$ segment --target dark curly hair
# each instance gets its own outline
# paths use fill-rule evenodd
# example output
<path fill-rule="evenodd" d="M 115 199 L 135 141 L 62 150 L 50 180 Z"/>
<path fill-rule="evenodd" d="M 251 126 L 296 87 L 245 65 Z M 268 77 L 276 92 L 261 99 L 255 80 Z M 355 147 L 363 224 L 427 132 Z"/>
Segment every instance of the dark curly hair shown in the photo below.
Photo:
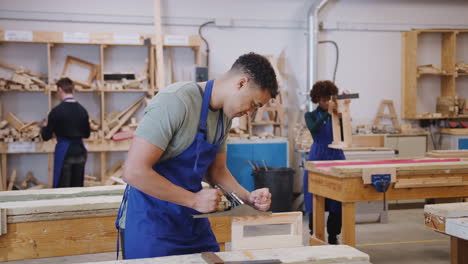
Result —
<path fill-rule="evenodd" d="M 326 81 L 319 81 L 314 84 L 311 91 L 310 92 L 310 97 L 313 103 L 318 103 L 322 97 L 330 97 L 338 94 L 338 89 L 336 85 L 332 82 L 328 80 L 324 80 Z"/>
<path fill-rule="evenodd" d="M 278 93 L 278 85 L 275 72 L 272 66 L 268 60 L 264 57 L 260 55 L 253 52 L 242 55 L 235 61 L 230 70 L 238 70 L 246 74 L 263 90 L 268 89 L 272 98 L 275 98 Z"/>

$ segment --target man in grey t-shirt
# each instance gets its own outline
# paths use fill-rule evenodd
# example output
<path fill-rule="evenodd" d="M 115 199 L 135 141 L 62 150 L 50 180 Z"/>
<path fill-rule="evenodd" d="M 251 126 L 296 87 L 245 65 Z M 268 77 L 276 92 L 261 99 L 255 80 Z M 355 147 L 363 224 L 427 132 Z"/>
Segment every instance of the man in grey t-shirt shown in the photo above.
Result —
<path fill-rule="evenodd" d="M 172 84 L 158 93 L 145 110 L 145 114 L 137 129 L 125 163 L 123 179 L 129 184 L 126 190 L 122 204 L 126 211 L 124 224 L 123 249 L 125 258 L 130 259 L 196 253 L 207 251 L 220 251 L 207 218 L 193 219 L 192 214 L 215 212 L 222 195 L 222 191 L 215 189 L 202 189 L 201 181 L 204 177 L 211 185 L 220 184 L 229 192 L 235 192 L 241 199 L 259 210 L 265 211 L 269 209 L 271 201 L 271 195 L 266 187 L 249 192 L 238 183 L 226 167 L 226 140 L 232 118 L 252 113 L 278 94 L 278 86 L 274 70 L 266 58 L 253 52 L 239 57 L 228 72 L 217 79 L 199 83 L 189 82 Z M 118 223 L 122 214 L 119 209 Z"/>

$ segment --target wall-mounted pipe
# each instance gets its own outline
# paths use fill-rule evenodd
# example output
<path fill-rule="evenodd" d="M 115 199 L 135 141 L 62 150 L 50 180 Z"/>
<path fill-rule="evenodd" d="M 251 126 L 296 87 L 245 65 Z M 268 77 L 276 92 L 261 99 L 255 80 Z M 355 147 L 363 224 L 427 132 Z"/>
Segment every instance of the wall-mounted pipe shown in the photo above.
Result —
<path fill-rule="evenodd" d="M 318 16 L 320 11 L 323 7 L 329 0 L 316 0 L 310 7 L 307 14 L 307 52 L 307 82 L 305 92 L 307 96 L 312 86 L 317 80 L 317 67 L 318 59 L 317 52 L 318 40 L 319 24 L 319 20 Z M 308 100 L 308 108 L 310 112 L 312 109 L 312 104 L 310 100 Z"/>

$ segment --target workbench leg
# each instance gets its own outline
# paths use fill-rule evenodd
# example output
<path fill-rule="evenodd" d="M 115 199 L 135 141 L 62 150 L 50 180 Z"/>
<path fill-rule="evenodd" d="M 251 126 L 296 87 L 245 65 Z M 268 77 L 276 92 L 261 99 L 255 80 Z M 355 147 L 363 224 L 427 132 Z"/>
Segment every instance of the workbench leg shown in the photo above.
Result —
<path fill-rule="evenodd" d="M 466 240 L 451 236 L 450 244 L 451 254 L 451 264 L 457 264 L 468 263 L 468 241 Z"/>
<path fill-rule="evenodd" d="M 320 241 L 325 241 L 325 198 L 315 194 L 313 196 L 313 233 L 316 239 Z M 311 238 L 310 243 L 313 244 L 317 244 L 313 242 L 313 238 Z"/>
<path fill-rule="evenodd" d="M 342 244 L 348 245 L 354 247 L 355 247 L 355 204 L 353 203 L 342 203 Z"/>

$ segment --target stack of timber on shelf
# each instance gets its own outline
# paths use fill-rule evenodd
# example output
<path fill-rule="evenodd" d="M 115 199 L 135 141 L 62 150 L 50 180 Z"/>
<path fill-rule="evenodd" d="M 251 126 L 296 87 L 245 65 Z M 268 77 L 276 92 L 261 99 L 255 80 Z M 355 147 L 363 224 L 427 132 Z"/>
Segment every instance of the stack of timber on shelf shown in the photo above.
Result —
<path fill-rule="evenodd" d="M 455 62 L 459 56 L 457 53 L 461 41 L 458 41 L 468 34 L 468 30 L 464 29 L 428 29 L 426 30 L 416 30 L 403 32 L 402 39 L 403 44 L 402 55 L 402 109 L 401 114 L 403 119 L 423 119 L 468 118 L 468 112 L 466 109 L 466 98 L 459 98 L 457 94 L 459 79 L 468 76 L 467 70 L 468 68 L 466 62 Z M 437 103 L 432 111 L 420 113 L 417 108 L 418 87 L 425 83 L 421 79 L 428 75 L 434 76 L 440 78 L 440 95 L 437 99 Z M 421 46 L 422 35 L 429 35 L 441 37 L 441 52 L 440 67 L 433 64 L 421 65 L 417 65 L 418 58 L 422 53 L 417 51 Z M 468 58 L 461 58 L 467 60 Z"/>
<path fill-rule="evenodd" d="M 200 264 L 205 263 L 209 264 L 236 263 L 252 264 L 257 263 L 272 263 L 296 264 L 300 263 L 315 264 L 325 263 L 332 264 L 370 264 L 369 256 L 366 254 L 354 248 L 347 246 L 340 245 L 338 246 L 333 246 L 313 247 L 309 246 L 290 248 L 278 248 L 266 249 L 244 250 L 224 252 L 207 252 L 199 254 L 180 255 L 165 257 L 131 260 L 123 260 L 118 262 L 124 264 L 192 264 L 196 263 Z M 116 261 L 106 261 L 104 262 L 99 262 L 99 264 L 112 264 Z M 89 262 L 85 264 L 93 264 L 93 262 Z"/>
<path fill-rule="evenodd" d="M 132 117 L 139 108 L 146 102 L 144 96 L 135 102 L 119 113 L 116 112 L 108 114 L 104 123 L 104 127 L 105 139 L 111 139 L 115 141 L 119 141 L 127 139 L 131 139 L 136 128 L 138 124 L 136 119 Z"/>
<path fill-rule="evenodd" d="M 40 135 L 40 131 L 39 122 L 34 121 L 26 123 L 23 122 L 19 119 L 12 113 L 8 112 L 5 117 L 5 120 L 0 122 L 0 138 L 3 142 L 26 141 L 32 141 L 37 142 L 41 140 Z"/>
<path fill-rule="evenodd" d="M 22 67 L 18 67 L 4 62 L 0 62 L 0 67 L 13 71 L 13 75 L 10 79 L 6 79 L 0 78 L 0 91 L 45 91 L 47 85 L 46 82 L 47 76 L 37 73 L 31 71 Z"/>
<path fill-rule="evenodd" d="M 11 175 L 7 184 L 7 189 L 8 191 L 15 190 L 22 190 L 29 189 L 27 190 L 39 189 L 48 188 L 47 184 L 40 183 L 35 177 L 34 177 L 32 172 L 28 172 L 24 180 L 20 183 L 16 182 L 17 176 L 17 171 L 13 170 Z"/>
<path fill-rule="evenodd" d="M 0 210 L 7 221 L 2 220 L 2 229 L 7 231 L 0 236 L 0 261 L 8 261 L 61 256 L 110 252 L 114 252 L 117 232 L 114 225 L 117 213 L 126 185 L 107 186 L 51 189 L 45 190 L 25 190 L 0 192 Z M 216 217 L 209 219 L 214 233 L 221 249 L 224 250 L 225 243 L 231 241 L 231 217 Z M 18 238 L 29 238 L 26 240 Z"/>
<path fill-rule="evenodd" d="M 466 250 L 468 247 L 468 203 L 446 203 L 448 204 L 425 205 L 424 212 L 425 226 L 430 229 L 446 234 L 450 236 L 451 262 L 453 264 L 459 264 L 468 263 L 468 251 Z"/>
<path fill-rule="evenodd" d="M 383 193 L 379 192 L 370 186 L 370 180 L 373 175 L 388 174 L 389 187 L 386 193 L 386 200 L 393 200 L 462 197 L 466 196 L 468 192 L 468 161 L 458 158 L 423 158 L 419 159 L 404 159 L 348 161 L 326 161 L 306 162 L 306 168 L 308 172 L 309 192 L 314 194 L 313 223 L 315 237 L 310 238 L 312 244 L 323 244 L 325 236 L 324 227 L 325 197 L 342 202 L 343 211 L 342 216 L 343 221 L 342 238 L 343 243 L 355 247 L 355 203 L 367 201 L 382 201 L 384 197 Z"/>

